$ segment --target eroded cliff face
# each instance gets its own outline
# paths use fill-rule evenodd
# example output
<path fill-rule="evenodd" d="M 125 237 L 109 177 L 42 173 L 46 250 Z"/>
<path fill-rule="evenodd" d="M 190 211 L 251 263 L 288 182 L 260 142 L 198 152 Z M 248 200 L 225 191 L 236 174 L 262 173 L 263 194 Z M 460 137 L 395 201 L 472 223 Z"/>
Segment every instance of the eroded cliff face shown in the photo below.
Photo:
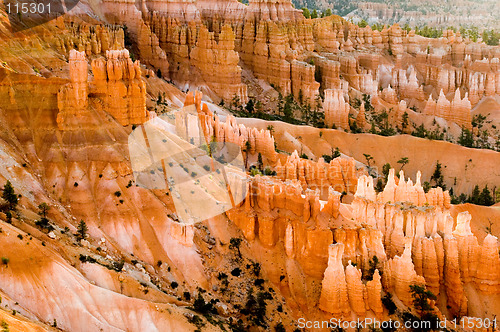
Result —
<path fill-rule="evenodd" d="M 435 311 L 448 316 L 470 314 L 488 316 L 477 302 L 478 294 L 494 302 L 499 292 L 498 239 L 490 234 L 480 243 L 470 230 L 471 216 L 465 211 L 452 218 L 449 194 L 439 188 L 424 192 L 418 175 L 414 183 L 401 172 L 398 179 L 391 170 L 385 189 L 376 194 L 371 176 L 359 175 L 353 159 L 340 156 L 329 163 L 300 159 L 296 153 L 288 157 L 280 156 L 274 149 L 274 138 L 270 130 L 260 130 L 240 124 L 230 115 L 224 121 L 211 111 L 200 93 L 186 95 L 185 107 L 194 104 L 202 125 L 214 140 L 236 143 L 245 149 L 249 159 L 261 153 L 264 163 L 278 171 L 274 177 L 256 175 L 248 180 L 248 195 L 242 205 L 201 225 L 185 225 L 175 221 L 173 203 L 165 190 L 148 190 L 135 186 L 125 146 L 130 126 L 123 126 L 110 110 L 96 107 L 104 97 L 86 92 L 87 104 L 82 110 L 90 121 L 78 130 L 60 125 L 58 115 L 67 110 L 58 106 L 73 102 L 71 89 L 93 89 L 93 83 L 105 85 L 114 78 L 129 79 L 139 64 L 130 62 L 122 50 L 95 60 L 90 80 L 85 53 L 70 52 L 69 80 L 32 78 L 27 86 L 26 74 L 4 73 L 1 89 L 6 128 L 2 131 L 2 151 L 10 151 L 13 157 L 3 156 L 6 174 L 22 194 L 22 219 L 14 218 L 12 226 L 1 221 L 11 263 L 3 268 L 2 294 L 17 301 L 22 314 L 47 323 L 55 319 L 63 329 L 78 331 L 96 310 L 101 318 L 91 318 L 93 328 L 125 330 L 131 326 L 143 328 L 195 330 L 185 317 L 190 317 L 184 292 L 197 293 L 196 289 L 218 289 L 209 295 L 224 302 L 220 312 L 223 321 L 236 313 L 234 304 L 246 305 L 246 295 L 230 295 L 220 287 L 220 273 L 229 273 L 241 258 L 227 250 L 231 237 L 242 236 L 244 257 L 260 264 L 262 279 L 286 300 L 281 304 L 290 322 L 299 317 L 318 318 L 389 317 L 382 303 L 382 295 L 392 293 L 399 308 L 411 307 L 410 285 L 421 284 L 444 300 Z M 34 225 L 33 212 L 41 201 L 51 205 L 50 220 L 55 229 L 51 235 Z M 79 245 L 64 227 L 74 231 L 79 220 L 86 220 L 90 236 Z M 22 97 L 22 91 L 48 95 L 35 108 L 30 99 Z M 64 310 L 47 310 L 58 306 L 50 306 L 29 294 L 39 294 L 59 303 Z M 25 271 L 25 260 L 16 258 L 15 252 L 23 252 L 23 257 L 31 257 L 38 270 Z M 250 270 L 241 278 L 231 277 L 231 283 L 252 282 Z M 73 297 L 63 296 L 60 285 L 76 290 Z M 355 195 L 350 203 L 343 202 L 342 191 Z M 78 255 L 93 257 L 98 263 L 88 263 Z M 109 307 L 119 308 L 120 318 L 108 311 Z M 108 95 L 108 102 L 113 105 L 120 96 Z M 97 309 L 89 301 L 104 298 Z M 125 267 L 114 272 L 114 266 L 122 260 Z M 34 121 L 32 111 L 44 114 Z M 12 151 L 11 143 L 25 153 Z M 34 89 L 44 83 L 44 90 Z M 74 113 L 72 119 L 83 119 Z M 379 262 L 372 266 L 375 255 Z M 169 287 L 175 281 L 179 286 Z"/>
<path fill-rule="evenodd" d="M 256 177 L 250 183 L 249 195 L 244 205 L 227 213 L 228 217 L 240 228 L 247 240 L 272 250 L 281 251 L 283 244 L 286 255 L 284 278 L 280 278 L 281 286 L 294 302 L 299 303 L 299 310 L 308 315 L 331 316 L 338 318 L 378 316 L 386 314 L 380 301 L 383 293 L 391 293 L 405 306 L 411 306 L 413 302 L 409 285 L 422 285 L 446 302 L 446 307 L 435 308 L 447 315 L 458 316 L 466 315 L 471 310 L 478 294 L 497 299 L 500 289 L 498 285 L 499 270 L 498 241 L 496 237 L 488 235 L 481 245 L 470 230 L 471 215 L 467 212 L 459 213 L 455 220 L 451 215 L 449 194 L 438 188 L 425 193 L 420 184 L 420 174 L 414 184 L 401 173 L 398 181 L 391 169 L 388 183 L 383 192 L 376 194 L 371 177 L 362 176 L 358 179 L 357 190 L 352 204 L 340 203 L 341 194 L 331 189 L 327 200 L 320 200 L 318 190 L 302 189 L 300 182 Z M 321 281 L 321 288 L 316 290 L 312 280 Z"/>
<path fill-rule="evenodd" d="M 347 97 L 358 99 L 364 94 L 370 96 L 377 112 L 393 109 L 400 113 L 390 117 L 391 125 L 401 126 L 401 117 L 406 111 L 416 126 L 439 117 L 445 120 L 444 126 L 452 128 L 455 132 L 461 128 L 471 129 L 471 111 L 483 98 L 498 95 L 500 86 L 498 59 L 498 48 L 472 42 L 451 31 L 445 31 L 442 38 L 436 39 L 425 38 L 402 29 L 396 24 L 378 31 L 367 27 L 363 28 L 333 16 L 313 20 L 304 18 L 288 1 L 251 1 L 248 6 L 236 1 L 154 2 L 146 1 L 137 6 L 106 0 L 101 11 L 110 23 L 127 25 L 130 38 L 134 40 L 142 61 L 161 70 L 162 75 L 171 79 L 181 86 L 202 89 L 207 97 L 218 103 L 222 100 L 226 103 L 236 100 L 244 105 L 251 97 L 266 104 L 274 102 L 278 94 L 261 94 L 270 84 L 284 96 L 291 94 L 302 103 L 321 107 L 325 115 L 325 125 L 348 129 L 351 122 L 347 121 L 346 113 L 358 117 L 360 111 L 349 105 L 345 109 L 332 106 L 331 89 L 342 89 Z M 94 50 L 100 48 L 82 38 L 84 47 Z M 411 127 L 402 129 L 411 134 Z M 404 101 L 407 108 L 400 105 Z"/>

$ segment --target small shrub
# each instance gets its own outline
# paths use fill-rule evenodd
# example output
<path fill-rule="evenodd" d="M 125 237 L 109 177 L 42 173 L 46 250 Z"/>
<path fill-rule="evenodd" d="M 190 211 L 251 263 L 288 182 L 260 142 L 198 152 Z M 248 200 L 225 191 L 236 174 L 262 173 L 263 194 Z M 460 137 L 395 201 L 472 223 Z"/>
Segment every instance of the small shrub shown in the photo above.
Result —
<path fill-rule="evenodd" d="M 10 332 L 9 326 L 7 322 L 4 320 L 2 320 L 1 323 L 1 328 L 2 328 L 1 332 Z"/>
<path fill-rule="evenodd" d="M 122 195 L 121 191 L 117 191 L 113 194 L 117 197 L 120 197 Z"/>
<path fill-rule="evenodd" d="M 171 283 L 171 285 L 172 289 L 176 289 L 178 287 L 178 283 L 174 281 Z"/>
<path fill-rule="evenodd" d="M 217 277 L 218 281 L 219 280 L 227 279 L 228 278 L 227 274 L 223 273 L 224 272 L 219 272 L 218 276 Z"/>
<path fill-rule="evenodd" d="M 10 224 L 12 223 L 12 215 L 11 211 L 7 211 L 6 214 L 6 222 Z"/>
<path fill-rule="evenodd" d="M 379 260 L 377 256 L 373 256 L 369 261 L 369 268 L 367 272 L 367 276 L 366 279 L 369 280 L 373 280 L 373 276 L 376 270 L 378 269 L 380 274 L 379 261 Z"/>
<path fill-rule="evenodd" d="M 190 323 L 194 325 L 200 329 L 201 327 L 205 326 L 205 324 L 200 316 L 196 315 L 191 316 L 193 317 L 189 317 L 187 318 Z"/>
<path fill-rule="evenodd" d="M 239 277 L 241 273 L 242 272 L 240 268 L 236 267 L 238 268 L 236 268 L 231 271 L 231 275 L 237 277 Z"/>
<path fill-rule="evenodd" d="M 274 327 L 276 328 L 274 328 L 276 332 L 286 332 L 286 330 L 282 323 L 280 322 Z"/>
<path fill-rule="evenodd" d="M 256 279 L 254 283 L 255 286 L 262 286 L 264 283 L 264 279 L 259 279 L 261 278 L 257 279 Z"/>
<path fill-rule="evenodd" d="M 392 294 L 388 293 L 382 298 L 382 304 L 385 306 L 389 313 L 389 315 L 393 315 L 396 311 L 397 307 L 393 300 L 392 299 Z"/>
<path fill-rule="evenodd" d="M 206 302 L 201 294 L 201 288 L 200 290 L 199 288 L 197 297 L 193 303 L 193 307 L 195 311 L 205 315 L 211 313 L 216 314 L 217 312 L 213 304 L 214 304 L 214 300 L 210 301 L 211 302 Z"/>
<path fill-rule="evenodd" d="M 2 264 L 7 265 L 8 265 L 8 264 L 10 260 L 9 258 L 3 257 L 1 258 Z"/>
<path fill-rule="evenodd" d="M 93 258 L 93 257 L 81 254 L 80 253 L 79 260 L 83 263 L 97 263 L 96 259 Z"/>
<path fill-rule="evenodd" d="M 21 240 L 23 240 L 23 235 L 19 234 L 16 236 Z"/>
<path fill-rule="evenodd" d="M 260 274 L 261 268 L 260 263 L 253 263 L 252 266 L 252 271 L 254 274 L 254 275 L 258 277 Z"/>
<path fill-rule="evenodd" d="M 112 265 L 112 269 L 118 272 L 121 272 L 123 268 L 125 262 L 122 260 L 118 262 L 113 262 Z"/>

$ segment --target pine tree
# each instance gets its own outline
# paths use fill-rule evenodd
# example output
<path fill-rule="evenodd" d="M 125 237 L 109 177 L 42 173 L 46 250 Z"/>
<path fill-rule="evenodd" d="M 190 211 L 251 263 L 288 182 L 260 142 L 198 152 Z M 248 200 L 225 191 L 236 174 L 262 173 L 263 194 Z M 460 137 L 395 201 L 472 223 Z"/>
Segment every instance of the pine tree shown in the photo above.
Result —
<path fill-rule="evenodd" d="M 387 182 L 390 169 L 391 169 L 391 165 L 388 163 L 387 163 L 383 165 L 382 169 L 382 173 L 384 176 L 385 181 Z"/>
<path fill-rule="evenodd" d="M 471 148 L 474 147 L 474 141 L 472 133 L 470 130 L 463 128 L 460 136 L 458 139 L 458 144 L 462 145 L 463 146 Z"/>
<path fill-rule="evenodd" d="M 38 206 L 39 210 L 38 214 L 40 215 L 41 219 L 38 221 L 36 221 L 36 225 L 37 225 L 43 228 L 49 228 L 49 221 L 47 217 L 47 213 L 50 208 L 50 207 L 46 202 L 42 203 Z"/>
<path fill-rule="evenodd" d="M 84 239 L 88 230 L 86 223 L 82 220 L 78 223 L 77 233 L 76 235 L 79 240 Z"/>
<path fill-rule="evenodd" d="M 400 159 L 397 163 L 401 164 L 400 172 L 402 170 L 405 165 L 409 163 L 409 159 L 408 157 L 404 157 Z"/>
<path fill-rule="evenodd" d="M 409 118 L 408 112 L 405 111 L 402 117 L 402 130 L 405 131 L 407 127 L 408 129 L 409 122 L 408 118 Z"/>
<path fill-rule="evenodd" d="M 246 105 L 245 108 L 248 113 L 253 113 L 254 111 L 254 103 L 253 99 L 250 99 Z"/>
<path fill-rule="evenodd" d="M 434 172 L 432 176 L 431 175 L 431 180 L 434 180 L 436 185 L 445 189 L 444 181 L 444 177 L 442 173 L 442 167 L 438 160 L 437 164 L 436 162 L 436 167 Z"/>
<path fill-rule="evenodd" d="M 258 168 L 261 172 L 263 169 L 263 162 L 262 155 L 259 151 L 258 156 Z"/>
<path fill-rule="evenodd" d="M 50 208 L 50 207 L 46 202 L 42 203 L 38 206 L 39 210 L 38 214 L 43 218 L 45 218 L 47 217 L 47 213 Z"/>
<path fill-rule="evenodd" d="M 305 18 L 310 18 L 311 16 L 309 9 L 305 7 L 303 7 L 302 10 L 303 14 Z"/>
<path fill-rule="evenodd" d="M 494 201 L 489 189 L 488 190 L 488 186 L 486 185 L 479 196 L 479 200 L 478 204 L 486 206 L 490 206 L 494 204 Z"/>
<path fill-rule="evenodd" d="M 15 194 L 14 189 L 12 185 L 9 180 L 8 180 L 5 185 L 3 191 L 2 198 L 6 201 L 8 210 L 14 210 L 16 207 L 18 203 L 18 196 Z"/>
<path fill-rule="evenodd" d="M 475 204 L 479 204 L 480 198 L 480 190 L 478 185 L 477 184 L 474 188 L 472 193 L 468 200 L 470 203 Z"/>

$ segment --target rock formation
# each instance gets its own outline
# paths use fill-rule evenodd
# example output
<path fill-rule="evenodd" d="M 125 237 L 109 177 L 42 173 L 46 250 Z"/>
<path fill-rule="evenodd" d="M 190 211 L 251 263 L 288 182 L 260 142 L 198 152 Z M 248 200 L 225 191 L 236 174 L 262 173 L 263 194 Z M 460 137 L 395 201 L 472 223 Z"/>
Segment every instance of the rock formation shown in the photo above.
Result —
<path fill-rule="evenodd" d="M 120 26 L 98 25 L 90 25 L 83 22 L 72 22 L 68 27 L 69 33 L 59 36 L 57 36 L 54 42 L 56 46 L 62 54 L 69 54 L 70 51 L 74 49 L 85 52 L 86 56 L 104 54 L 109 50 L 116 50 L 124 48 L 124 31 Z"/>
<path fill-rule="evenodd" d="M 472 128 L 471 119 L 471 103 L 468 98 L 467 93 L 462 100 L 459 92 L 461 91 L 457 89 L 452 103 L 447 99 L 441 90 L 437 101 L 432 100 L 430 95 L 424 110 L 425 114 L 443 118 L 448 121 L 453 122 L 462 127 L 464 127 L 470 130 Z"/>
<path fill-rule="evenodd" d="M 343 91 L 336 89 L 326 89 L 325 92 L 325 99 L 323 104 L 323 108 L 325 115 L 325 126 L 330 127 L 334 126 L 344 129 L 349 129 L 349 114 L 350 108 L 349 103 L 345 101 Z"/>
<path fill-rule="evenodd" d="M 59 112 L 57 118 L 58 126 L 62 129 L 77 128 L 88 121 L 81 116 L 89 114 L 88 104 L 89 94 L 102 101 L 103 109 L 114 117 L 121 125 L 138 124 L 145 122 L 147 118 L 146 105 L 146 90 L 139 62 L 134 62 L 130 59 L 128 50 L 113 50 L 105 52 L 107 59 L 99 58 L 92 61 L 92 71 L 94 78 L 90 86 L 88 80 L 88 64 L 85 58 L 85 53 L 72 50 L 69 58 L 70 83 L 63 87 L 58 94 L 58 104 Z"/>
<path fill-rule="evenodd" d="M 100 58 L 92 61 L 92 71 L 94 75 L 93 88 L 94 93 L 104 101 L 104 107 L 106 111 L 115 117 L 119 123 L 123 125 L 143 123 L 147 118 L 145 103 L 146 103 L 146 91 L 139 62 L 132 62 L 126 49 L 121 51 L 108 51 L 106 54 L 106 59 Z"/>
<path fill-rule="evenodd" d="M 208 31 L 206 27 L 202 26 L 198 34 L 196 45 L 190 52 L 191 63 L 201 71 L 203 79 L 207 82 L 217 95 L 221 96 L 225 101 L 230 102 L 236 95 L 243 104 L 248 101 L 246 86 L 241 83 L 241 69 L 238 65 L 239 59 L 238 53 L 234 51 L 234 33 L 229 25 L 224 25 L 218 37 L 219 41 L 214 41 L 214 34 Z"/>
<path fill-rule="evenodd" d="M 315 190 L 319 190 L 321 197 L 327 197 L 330 187 L 339 192 L 355 192 L 355 183 L 357 180 L 355 173 L 355 165 L 353 159 L 347 159 L 339 157 L 332 160 L 328 165 L 322 158 L 317 162 L 300 158 L 296 151 L 290 156 L 288 156 L 284 166 L 279 159 L 275 168 L 278 178 L 282 180 L 299 180 L 303 188 L 309 188 Z"/>
<path fill-rule="evenodd" d="M 64 123 L 74 117 L 80 117 L 87 112 L 88 102 L 88 70 L 87 68 L 88 64 L 84 52 L 79 52 L 75 50 L 71 50 L 69 54 L 69 61 L 70 83 L 62 87 L 58 94 L 58 105 L 59 111 L 57 121 L 60 127 L 64 126 Z M 83 119 L 79 119 L 78 123 Z"/>
<path fill-rule="evenodd" d="M 344 248 L 343 244 L 334 244 L 329 247 L 328 266 L 325 271 L 325 275 L 323 279 L 321 295 L 319 302 L 319 308 L 332 314 L 337 317 L 349 314 L 349 309 L 348 294 L 345 271 L 342 263 L 342 259 Z"/>

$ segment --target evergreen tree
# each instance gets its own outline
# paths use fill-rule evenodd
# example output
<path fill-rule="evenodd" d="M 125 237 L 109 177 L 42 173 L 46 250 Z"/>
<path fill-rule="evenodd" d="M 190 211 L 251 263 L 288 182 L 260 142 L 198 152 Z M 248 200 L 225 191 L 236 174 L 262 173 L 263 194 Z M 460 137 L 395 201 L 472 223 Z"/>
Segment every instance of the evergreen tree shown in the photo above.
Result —
<path fill-rule="evenodd" d="M 246 105 L 245 108 L 248 113 L 253 113 L 254 111 L 254 103 L 253 99 L 250 99 Z"/>
<path fill-rule="evenodd" d="M 284 113 L 284 101 L 283 96 L 279 90 L 278 93 L 278 99 L 277 103 L 278 115 L 280 115 Z"/>
<path fill-rule="evenodd" d="M 311 18 L 311 14 L 308 8 L 304 7 L 302 8 L 302 12 L 305 18 Z"/>
<path fill-rule="evenodd" d="M 486 185 L 479 196 L 479 200 L 478 204 L 486 206 L 490 206 L 494 204 L 494 201 L 489 189 L 488 190 L 488 186 Z"/>
<path fill-rule="evenodd" d="M 303 92 L 301 88 L 299 91 L 298 101 L 300 105 L 302 105 L 304 100 L 303 101 L 304 97 Z"/>
<path fill-rule="evenodd" d="M 429 331 L 433 330 L 437 328 L 438 317 L 434 312 L 434 310 L 431 304 L 431 301 L 436 301 L 437 297 L 430 291 L 425 288 L 425 286 L 417 285 L 410 285 L 411 294 L 413 299 L 413 305 L 420 317 L 420 321 L 428 321 L 431 325 L 431 329 L 425 325 L 421 325 L 426 327 L 418 330 L 420 331 Z M 414 322 L 419 319 L 414 320 L 414 316 L 408 313 L 403 314 L 403 320 L 407 321 L 409 320 Z"/>
<path fill-rule="evenodd" d="M 387 182 L 390 169 L 391 169 L 391 165 L 388 163 L 387 163 L 383 165 L 382 169 L 382 173 L 384 176 L 385 181 Z"/>
<path fill-rule="evenodd" d="M 481 193 L 478 185 L 476 185 L 473 190 L 471 195 L 468 200 L 470 203 L 475 204 L 479 204 L 480 198 Z"/>
<path fill-rule="evenodd" d="M 405 111 L 402 117 L 402 128 L 403 132 L 406 128 L 408 128 L 409 123 L 408 118 L 408 113 Z"/>
<path fill-rule="evenodd" d="M 408 157 L 404 157 L 400 159 L 397 163 L 401 164 L 400 172 L 402 170 L 405 165 L 409 163 L 409 159 Z"/>
<path fill-rule="evenodd" d="M 316 9 L 314 9 L 311 15 L 312 20 L 313 19 L 318 18 L 318 14 Z"/>
<path fill-rule="evenodd" d="M 361 28 L 365 28 L 368 24 L 363 18 L 358 24 L 359 27 Z"/>
<path fill-rule="evenodd" d="M 293 97 L 290 93 L 285 99 L 285 101 L 283 109 L 283 113 L 284 117 L 286 120 L 290 120 L 292 118 L 293 114 Z"/>
<path fill-rule="evenodd" d="M 43 218 L 45 218 L 47 217 L 47 213 L 50 208 L 50 207 L 46 202 L 42 203 L 38 206 L 39 210 L 38 214 Z"/>
<path fill-rule="evenodd" d="M 35 222 L 36 225 L 41 227 L 44 228 L 49 228 L 49 221 L 47 218 L 47 213 L 50 208 L 50 207 L 46 202 L 42 203 L 38 206 L 39 210 L 38 214 L 39 214 L 41 218 L 40 220 Z"/>
<path fill-rule="evenodd" d="M 77 229 L 77 233 L 76 235 L 79 240 L 84 239 L 88 230 L 86 223 L 82 220 L 81 220 L 78 225 Z"/>
<path fill-rule="evenodd" d="M 436 186 L 438 186 L 444 189 L 445 189 L 444 181 L 444 177 L 442 173 L 442 168 L 441 164 L 437 160 L 436 167 L 432 176 L 431 177 L 431 181 L 434 181 Z"/>
<path fill-rule="evenodd" d="M 13 187 L 9 180 L 8 179 L 4 187 L 2 197 L 6 202 L 8 211 L 9 210 L 13 210 L 17 207 L 18 201 L 18 196 L 16 195 Z"/>
<path fill-rule="evenodd" d="M 466 147 L 472 148 L 474 145 L 474 141 L 472 131 L 469 130 L 465 128 L 463 128 L 460 136 L 458 139 L 458 144 L 459 144 Z"/>

